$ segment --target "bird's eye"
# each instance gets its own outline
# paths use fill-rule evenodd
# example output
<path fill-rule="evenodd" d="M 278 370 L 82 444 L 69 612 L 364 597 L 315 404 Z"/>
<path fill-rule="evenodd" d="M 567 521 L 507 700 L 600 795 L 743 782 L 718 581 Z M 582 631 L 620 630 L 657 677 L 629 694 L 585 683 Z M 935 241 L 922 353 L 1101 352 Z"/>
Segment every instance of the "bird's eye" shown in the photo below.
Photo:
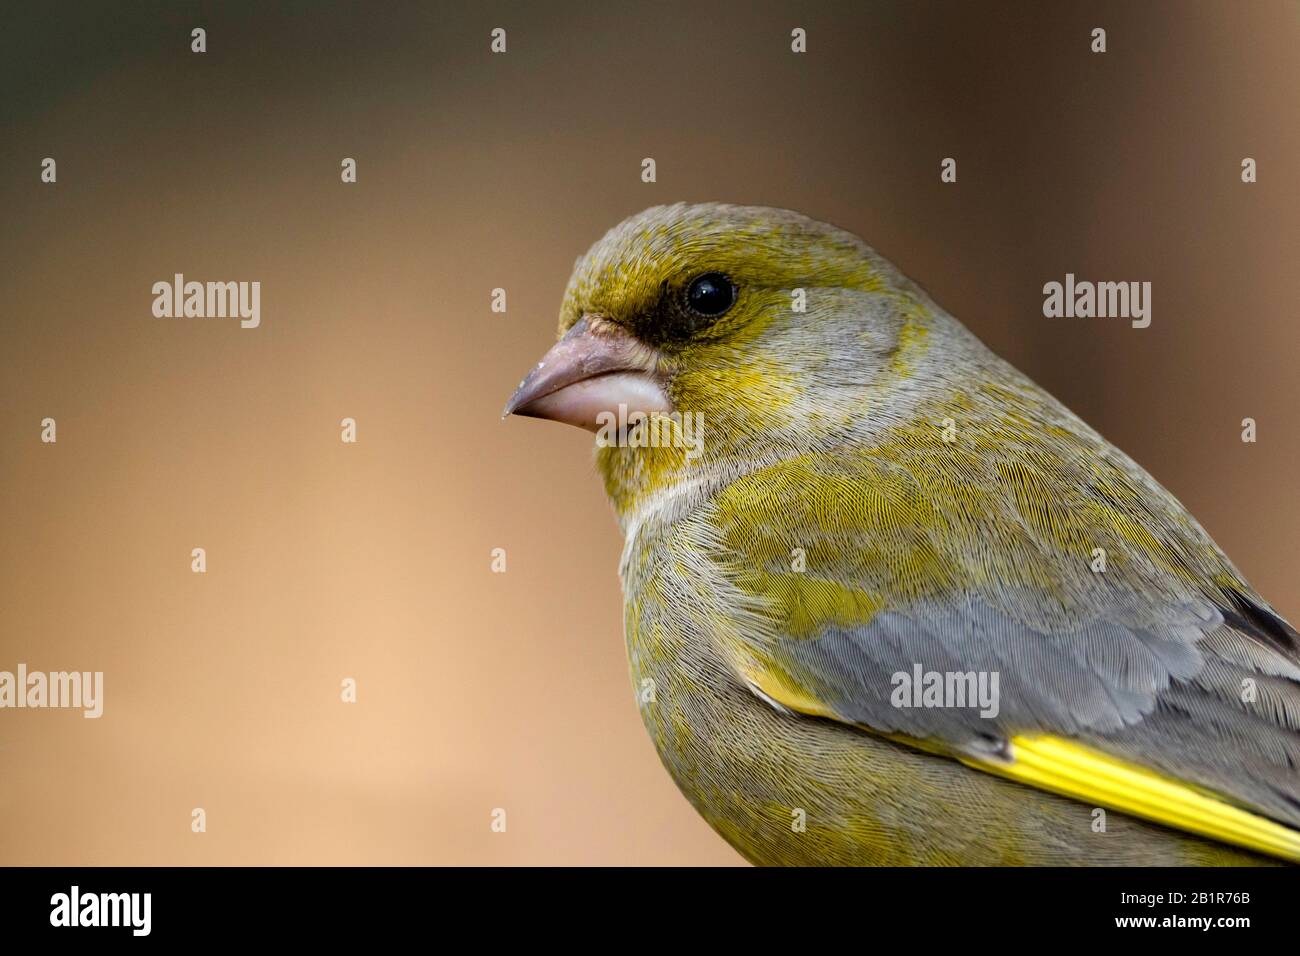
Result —
<path fill-rule="evenodd" d="M 686 304 L 695 313 L 709 317 L 717 317 L 726 312 L 735 301 L 736 293 L 735 287 L 728 278 L 720 273 L 707 273 L 694 279 L 689 286 L 686 293 Z"/>

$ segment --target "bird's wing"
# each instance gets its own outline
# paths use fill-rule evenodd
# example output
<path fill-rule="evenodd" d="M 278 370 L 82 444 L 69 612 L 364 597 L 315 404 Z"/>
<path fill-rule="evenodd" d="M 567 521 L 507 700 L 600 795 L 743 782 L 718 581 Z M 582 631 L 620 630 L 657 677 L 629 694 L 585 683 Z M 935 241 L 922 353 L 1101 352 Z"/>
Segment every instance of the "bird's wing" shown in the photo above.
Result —
<path fill-rule="evenodd" d="M 1284 858 L 1300 859 L 1300 638 L 1244 582 L 1197 523 L 1135 464 L 1108 446 L 1064 450 L 1033 440 L 974 450 L 937 440 L 813 454 L 781 462 L 735 481 L 693 518 L 697 543 L 718 558 L 729 601 L 743 622 L 720 637 L 737 671 L 756 693 L 787 709 L 853 724 L 1028 784 Z"/>

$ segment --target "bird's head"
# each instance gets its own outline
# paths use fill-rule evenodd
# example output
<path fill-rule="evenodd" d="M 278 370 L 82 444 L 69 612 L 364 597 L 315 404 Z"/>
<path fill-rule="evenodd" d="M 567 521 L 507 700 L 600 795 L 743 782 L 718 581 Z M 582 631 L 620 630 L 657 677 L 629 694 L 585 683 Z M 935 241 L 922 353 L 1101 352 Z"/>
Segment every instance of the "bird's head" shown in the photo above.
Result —
<path fill-rule="evenodd" d="M 925 295 L 855 235 L 787 210 L 718 204 L 651 207 L 614 227 L 577 262 L 561 308 L 558 342 L 526 377 L 506 407 L 506 414 L 548 418 L 597 432 L 599 463 L 615 505 L 624 512 L 649 493 L 691 475 L 692 469 L 760 460 L 774 451 L 799 453 L 870 413 L 871 393 L 882 395 L 925 348 L 930 312 Z"/>

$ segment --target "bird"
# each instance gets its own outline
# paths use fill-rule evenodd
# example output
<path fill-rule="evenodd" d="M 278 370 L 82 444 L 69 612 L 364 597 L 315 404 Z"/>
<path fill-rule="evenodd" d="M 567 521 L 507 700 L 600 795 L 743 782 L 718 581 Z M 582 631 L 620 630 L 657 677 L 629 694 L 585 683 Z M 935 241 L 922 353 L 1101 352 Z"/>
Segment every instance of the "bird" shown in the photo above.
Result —
<path fill-rule="evenodd" d="M 511 396 L 503 414 L 554 420 L 596 433 L 595 463 L 625 539 L 619 568 L 628 666 L 642 720 L 678 789 L 719 835 L 754 865 L 905 866 L 1273 865 L 1300 862 L 1300 634 L 1251 587 L 1193 516 L 1138 464 L 980 340 L 857 235 L 786 209 L 714 203 L 652 207 L 617 224 L 578 259 L 562 300 L 557 341 Z"/>

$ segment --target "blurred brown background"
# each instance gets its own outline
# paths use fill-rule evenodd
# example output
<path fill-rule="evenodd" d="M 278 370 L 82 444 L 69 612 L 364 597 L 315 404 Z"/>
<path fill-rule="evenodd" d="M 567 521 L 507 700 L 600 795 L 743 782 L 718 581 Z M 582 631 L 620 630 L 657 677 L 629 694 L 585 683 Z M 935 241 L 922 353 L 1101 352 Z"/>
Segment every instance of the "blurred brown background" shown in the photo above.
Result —
<path fill-rule="evenodd" d="M 1300 618 L 1295 273 L 1300 254 L 1298 6 L 1295 2 L 1102 4 L 692 3 L 648 5 L 208 3 L 9 5 L 0 44 L 0 666 L 105 671 L 105 715 L 95 722 L 72 711 L 0 710 L 0 864 L 739 863 L 676 792 L 641 728 L 625 669 L 616 565 L 621 542 L 591 465 L 590 435 L 550 424 L 497 419 L 508 393 L 546 347 L 573 259 L 622 217 L 661 201 L 724 200 L 792 207 L 859 232 L 992 345 L 1077 410 L 1175 492 L 1282 613 Z M 1139 332 L 1122 320 L 1042 318 L 1042 285 L 1069 272 L 1088 279 L 1153 281 L 1153 325 Z M 243 331 L 235 320 L 154 319 L 150 286 L 178 272 L 197 280 L 261 280 L 262 327 Z M 489 54 L 489 30 L 507 28 L 508 54 Z M 340 418 L 358 420 L 359 444 L 340 443 Z M 1107 28 L 1109 53 L 1089 52 L 1091 27 Z M 1240 183 L 1242 157 L 1258 159 L 1259 184 Z M 342 157 L 358 159 L 359 183 L 339 182 Z M 958 158 L 958 184 L 939 183 L 944 156 Z M 339 702 L 341 679 L 358 679 L 359 703 Z M 57 158 L 58 184 L 38 181 L 43 157 Z M 809 31 L 806 56 L 788 50 L 793 27 Z M 208 573 L 190 573 L 191 548 L 207 548 Z M 508 289 L 508 314 L 488 311 L 495 286 Z M 39 442 L 43 417 L 58 420 L 57 445 Z M 189 52 L 192 27 L 207 29 L 208 53 Z M 1244 416 L 1258 419 L 1258 444 L 1240 442 Z M 508 573 L 490 573 L 493 547 L 507 548 Z M 508 810 L 507 833 L 489 831 L 492 808 Z M 191 808 L 207 810 L 207 833 L 190 832 Z M 658 183 L 639 181 L 645 156 L 658 161 Z"/>

